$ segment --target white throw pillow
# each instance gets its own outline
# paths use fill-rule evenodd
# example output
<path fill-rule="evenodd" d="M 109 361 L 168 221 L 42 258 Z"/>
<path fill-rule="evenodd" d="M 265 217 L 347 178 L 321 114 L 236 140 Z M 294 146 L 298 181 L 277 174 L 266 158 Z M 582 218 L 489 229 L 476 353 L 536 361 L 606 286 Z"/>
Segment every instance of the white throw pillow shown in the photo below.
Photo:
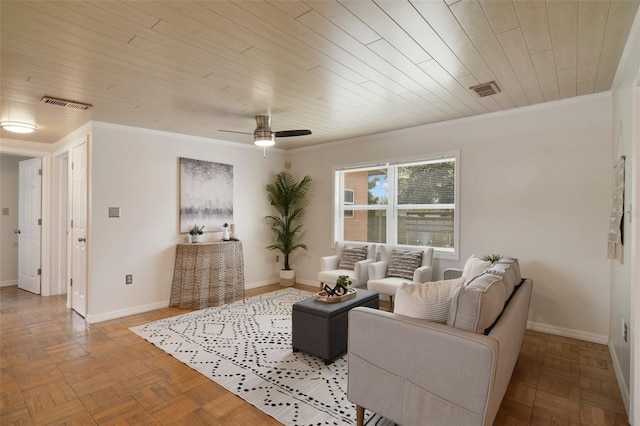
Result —
<path fill-rule="evenodd" d="M 480 259 L 473 254 L 466 262 L 464 266 L 462 276 L 465 277 L 467 282 L 469 282 L 474 278 L 480 275 L 485 272 L 485 270 L 491 266 L 491 262 Z"/>
<path fill-rule="evenodd" d="M 488 273 L 484 273 L 472 281 L 456 290 L 452 297 L 451 305 L 448 318 L 446 324 L 456 328 L 481 334 L 496 321 L 503 309 L 506 299 L 506 290 L 502 277 Z"/>
<path fill-rule="evenodd" d="M 414 318 L 423 319 L 435 322 L 445 323 L 448 317 L 452 296 L 457 288 L 461 286 L 465 281 L 465 277 L 455 279 L 433 282 L 413 284 L 407 283 L 403 283 L 396 292 L 395 299 L 394 313 Z"/>

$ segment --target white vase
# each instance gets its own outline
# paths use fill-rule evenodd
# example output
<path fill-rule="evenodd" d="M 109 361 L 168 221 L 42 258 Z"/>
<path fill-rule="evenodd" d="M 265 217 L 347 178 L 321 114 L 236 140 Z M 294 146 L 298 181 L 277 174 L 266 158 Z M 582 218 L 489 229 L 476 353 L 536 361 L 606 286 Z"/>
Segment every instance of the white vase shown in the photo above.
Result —
<path fill-rule="evenodd" d="M 187 234 L 185 238 L 186 243 L 192 243 L 192 237 L 194 237 L 190 234 Z"/>
<path fill-rule="evenodd" d="M 237 238 L 235 230 L 235 224 L 231 224 L 230 227 L 230 238 L 236 240 L 234 239 L 238 239 Z"/>
<path fill-rule="evenodd" d="M 197 234 L 192 236 L 192 242 L 195 243 L 201 243 L 203 240 L 203 234 Z"/>
<path fill-rule="evenodd" d="M 230 239 L 228 227 L 224 227 L 223 233 L 222 236 L 222 240 L 224 241 L 228 241 Z"/>
<path fill-rule="evenodd" d="M 292 269 L 288 270 L 282 269 L 280 271 L 280 286 L 285 287 L 289 287 L 294 285 L 295 283 L 295 271 Z"/>

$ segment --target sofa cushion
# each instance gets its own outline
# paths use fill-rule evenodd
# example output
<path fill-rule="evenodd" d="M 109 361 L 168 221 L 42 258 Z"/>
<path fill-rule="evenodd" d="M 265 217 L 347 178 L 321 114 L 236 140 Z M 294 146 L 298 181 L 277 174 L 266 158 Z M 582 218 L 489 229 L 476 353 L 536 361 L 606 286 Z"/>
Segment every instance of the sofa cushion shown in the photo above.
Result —
<path fill-rule="evenodd" d="M 387 268 L 387 277 L 398 277 L 410 280 L 413 280 L 414 271 L 422 265 L 423 251 L 405 250 L 396 250 L 394 249 L 390 257 L 389 264 Z"/>
<path fill-rule="evenodd" d="M 404 282 L 396 292 L 395 299 L 394 313 L 414 318 L 423 319 L 444 324 L 447 320 L 452 296 L 457 288 L 464 283 L 465 277 L 455 279 L 435 282 L 409 284 Z"/>
<path fill-rule="evenodd" d="M 365 260 L 367 258 L 368 246 L 360 246 L 356 247 L 346 247 L 343 249 L 341 257 L 338 265 L 338 269 L 354 270 L 355 264 L 359 261 Z"/>
<path fill-rule="evenodd" d="M 520 284 L 521 278 L 519 265 L 517 259 L 511 258 L 504 258 L 504 257 L 492 265 L 486 272 L 496 275 L 502 276 L 503 278 L 506 291 L 507 300 L 513 292 L 516 285 Z"/>
<path fill-rule="evenodd" d="M 507 297 L 504 282 L 501 276 L 488 273 L 484 273 L 470 282 L 458 288 L 453 295 L 447 321 L 447 325 L 460 329 L 477 333 L 484 333 L 485 329 L 495 322 L 502 311 Z"/>
<path fill-rule="evenodd" d="M 466 278 L 468 283 L 474 278 L 482 274 L 485 270 L 491 266 L 491 262 L 487 260 L 486 261 L 474 255 L 468 258 L 465 264 L 463 269 L 462 276 Z"/>

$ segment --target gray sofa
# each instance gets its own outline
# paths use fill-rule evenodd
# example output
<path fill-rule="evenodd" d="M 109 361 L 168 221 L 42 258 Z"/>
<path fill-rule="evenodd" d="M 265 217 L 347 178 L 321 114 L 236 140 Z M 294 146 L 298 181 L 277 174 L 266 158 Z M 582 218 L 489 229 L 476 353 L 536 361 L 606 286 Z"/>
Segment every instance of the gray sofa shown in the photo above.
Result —
<path fill-rule="evenodd" d="M 510 380 L 524 337 L 532 289 L 532 280 L 521 280 L 517 259 L 502 259 L 479 276 L 468 281 L 454 293 L 446 325 L 366 308 L 355 308 L 349 315 L 348 366 L 348 399 L 357 405 L 358 425 L 362 424 L 364 407 L 404 426 L 419 425 L 492 425 Z"/>

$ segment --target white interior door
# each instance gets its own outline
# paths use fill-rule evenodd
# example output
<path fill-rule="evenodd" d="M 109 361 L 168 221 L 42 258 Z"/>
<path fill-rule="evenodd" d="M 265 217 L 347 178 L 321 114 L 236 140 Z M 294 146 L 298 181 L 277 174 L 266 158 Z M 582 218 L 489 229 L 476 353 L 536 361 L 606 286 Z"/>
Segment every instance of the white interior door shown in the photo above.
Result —
<path fill-rule="evenodd" d="M 87 196 L 87 144 L 86 142 L 72 148 L 71 176 L 72 174 L 71 228 L 72 260 L 71 275 L 71 289 L 72 299 L 71 304 L 72 308 L 82 316 L 86 316 L 87 308 L 87 208 L 88 201 Z"/>
<path fill-rule="evenodd" d="M 33 158 L 19 162 L 19 174 L 18 235 L 18 288 L 40 295 L 40 269 L 41 247 L 41 158 Z"/>

